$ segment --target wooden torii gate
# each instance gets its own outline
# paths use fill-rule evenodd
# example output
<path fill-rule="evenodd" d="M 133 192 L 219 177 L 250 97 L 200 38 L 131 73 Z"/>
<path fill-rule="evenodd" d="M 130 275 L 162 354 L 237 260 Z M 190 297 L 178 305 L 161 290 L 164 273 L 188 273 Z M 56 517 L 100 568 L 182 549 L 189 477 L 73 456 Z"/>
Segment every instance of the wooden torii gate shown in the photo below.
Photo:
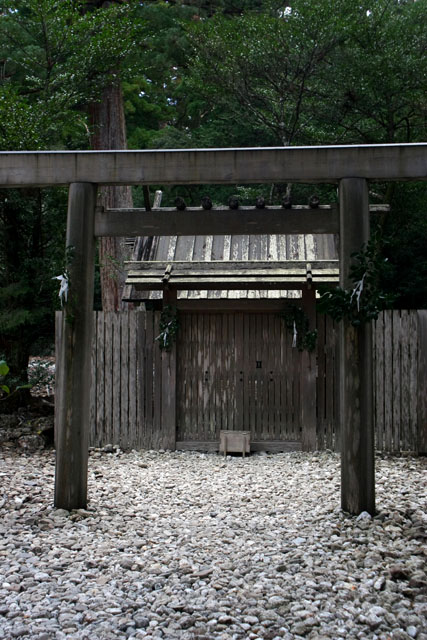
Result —
<path fill-rule="evenodd" d="M 98 236 L 212 235 L 226 233 L 228 215 L 235 233 L 271 233 L 292 234 L 315 233 L 340 233 L 340 285 L 350 287 L 349 272 L 352 253 L 359 250 L 369 237 L 368 181 L 427 180 L 427 142 L 417 144 L 151 151 L 86 151 L 0 152 L 0 188 L 55 186 L 69 186 L 69 196 L 66 240 L 69 281 L 68 300 L 64 307 L 61 354 L 62 365 L 57 442 L 54 506 L 70 510 L 87 506 L 90 366 L 95 242 Z M 317 211 L 252 211 L 249 218 L 242 212 L 230 212 L 220 218 L 215 213 L 170 211 L 165 215 L 112 211 L 100 212 L 96 207 L 98 185 L 269 183 L 275 182 L 339 183 L 339 213 Z M 341 433 L 341 505 L 343 510 L 356 515 L 362 511 L 375 512 L 374 447 L 372 392 L 372 365 L 371 328 L 368 324 L 358 330 L 346 322 L 340 324 L 339 397 Z"/>

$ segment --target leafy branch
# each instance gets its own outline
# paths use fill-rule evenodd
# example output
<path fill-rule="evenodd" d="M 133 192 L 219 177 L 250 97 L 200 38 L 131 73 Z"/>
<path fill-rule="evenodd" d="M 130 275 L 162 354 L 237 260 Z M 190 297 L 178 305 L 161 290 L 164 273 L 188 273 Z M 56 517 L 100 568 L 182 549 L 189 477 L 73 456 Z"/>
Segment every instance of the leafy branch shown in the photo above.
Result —
<path fill-rule="evenodd" d="M 320 312 L 329 315 L 336 321 L 346 320 L 356 327 L 376 319 L 382 310 L 391 308 L 396 298 L 394 294 L 383 292 L 380 285 L 382 275 L 386 267 L 387 259 L 382 257 L 379 250 L 379 236 L 375 234 L 361 250 L 352 254 L 353 262 L 350 268 L 350 277 L 354 286 L 348 289 L 340 287 L 320 287 L 320 297 L 317 303 L 317 307 Z"/>
<path fill-rule="evenodd" d="M 317 330 L 309 331 L 309 320 L 303 309 L 295 305 L 291 305 L 284 311 L 280 314 L 284 321 L 287 329 L 293 333 L 293 342 L 292 346 L 297 348 L 301 352 L 305 350 L 311 352 L 315 350 L 317 338 Z"/>

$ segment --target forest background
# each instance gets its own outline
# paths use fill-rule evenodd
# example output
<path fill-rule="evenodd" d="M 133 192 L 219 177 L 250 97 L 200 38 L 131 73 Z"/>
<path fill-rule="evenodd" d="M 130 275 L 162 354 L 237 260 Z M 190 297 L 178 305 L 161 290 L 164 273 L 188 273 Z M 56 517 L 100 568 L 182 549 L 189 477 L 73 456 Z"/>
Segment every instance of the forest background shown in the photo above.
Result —
<path fill-rule="evenodd" d="M 0 150 L 192 148 L 417 142 L 426 140 L 427 108 L 427 0 L 291 0 L 280 2 L 261 0 L 175 1 L 0 0 Z M 55 310 L 59 305 L 57 275 L 64 272 L 67 191 L 60 189 L 0 190 L 0 359 L 7 360 L 13 386 L 25 383 L 29 356 L 51 347 Z M 397 308 L 427 308 L 427 207 L 425 183 L 370 184 L 370 202 L 390 204 L 390 211 L 374 219 L 379 285 Z M 151 199 L 156 189 L 163 189 L 163 205 L 171 205 L 179 194 L 191 205 L 199 205 L 202 194 L 208 194 L 216 204 L 225 204 L 230 194 L 238 194 L 242 204 L 253 204 L 258 193 L 274 205 L 287 190 L 295 203 L 305 204 L 313 189 L 308 185 L 260 185 L 151 187 Z M 121 307 L 122 265 L 126 250 L 118 239 L 102 239 L 99 248 L 96 305 L 115 310 Z M 111 206 L 145 206 L 142 188 L 103 188 L 100 203 Z M 320 185 L 317 191 L 322 203 L 336 202 L 336 186 Z"/>

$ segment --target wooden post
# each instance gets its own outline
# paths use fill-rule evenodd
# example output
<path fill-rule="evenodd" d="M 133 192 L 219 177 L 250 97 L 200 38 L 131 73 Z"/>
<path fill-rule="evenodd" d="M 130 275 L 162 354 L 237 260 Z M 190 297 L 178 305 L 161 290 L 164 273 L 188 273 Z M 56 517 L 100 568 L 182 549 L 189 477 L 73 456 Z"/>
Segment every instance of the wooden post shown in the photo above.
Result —
<path fill-rule="evenodd" d="M 302 355 L 301 380 L 301 384 L 303 392 L 301 399 L 302 439 L 302 451 L 314 451 L 317 447 L 317 418 L 316 414 L 317 402 L 317 382 L 316 359 L 316 349 L 312 352 L 304 351 Z M 304 287 L 302 290 L 302 308 L 309 320 L 309 331 L 315 330 L 316 326 L 316 306 L 315 288 Z"/>
<path fill-rule="evenodd" d="M 177 381 L 176 377 L 177 361 L 177 345 L 175 340 L 170 351 L 162 351 L 162 382 L 161 405 L 161 430 L 163 435 L 160 441 L 161 448 L 172 450 L 176 450 L 176 391 Z M 177 290 L 164 289 L 163 294 L 163 306 L 171 305 L 176 308 L 177 300 Z M 157 341 L 154 348 L 159 349 Z M 179 338 L 179 329 L 178 331 L 178 340 Z"/>
<path fill-rule="evenodd" d="M 91 379 L 91 343 L 93 319 L 93 291 L 95 240 L 94 235 L 94 220 L 97 186 L 89 183 L 72 183 L 69 192 L 66 243 L 67 252 L 68 292 L 62 315 L 62 338 L 60 348 L 60 361 L 62 365 L 57 400 L 59 404 L 57 412 L 56 437 L 57 444 L 55 486 L 55 507 L 66 509 L 87 508 L 87 479 L 90 389 Z"/>
<path fill-rule="evenodd" d="M 339 415 L 341 430 L 341 504 L 343 510 L 352 514 L 358 514 L 365 510 L 373 515 L 375 511 L 374 442 L 372 369 L 372 329 L 370 324 L 365 324 L 358 328 L 345 321 L 340 323 L 339 375 L 340 405 Z M 351 253 L 359 251 L 369 238 L 369 208 L 367 180 L 360 178 L 345 178 L 340 181 L 339 189 L 340 211 L 340 285 L 345 288 L 349 288 L 353 285 L 349 277 L 349 271 L 352 260 Z"/>

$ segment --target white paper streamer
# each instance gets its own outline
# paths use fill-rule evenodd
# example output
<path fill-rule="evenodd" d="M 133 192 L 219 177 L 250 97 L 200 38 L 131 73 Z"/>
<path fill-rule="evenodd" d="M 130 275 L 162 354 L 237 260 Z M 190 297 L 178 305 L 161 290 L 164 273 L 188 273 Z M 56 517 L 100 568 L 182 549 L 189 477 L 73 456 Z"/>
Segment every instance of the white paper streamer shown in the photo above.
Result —
<path fill-rule="evenodd" d="M 292 346 L 294 349 L 297 345 L 297 332 L 296 323 L 294 320 L 293 325 L 293 339 Z"/>
<path fill-rule="evenodd" d="M 52 278 L 52 279 L 56 279 L 60 281 L 60 287 L 58 295 L 60 298 L 61 302 L 61 306 L 63 306 L 63 301 L 67 302 L 68 290 L 68 275 L 64 274 Z"/>

